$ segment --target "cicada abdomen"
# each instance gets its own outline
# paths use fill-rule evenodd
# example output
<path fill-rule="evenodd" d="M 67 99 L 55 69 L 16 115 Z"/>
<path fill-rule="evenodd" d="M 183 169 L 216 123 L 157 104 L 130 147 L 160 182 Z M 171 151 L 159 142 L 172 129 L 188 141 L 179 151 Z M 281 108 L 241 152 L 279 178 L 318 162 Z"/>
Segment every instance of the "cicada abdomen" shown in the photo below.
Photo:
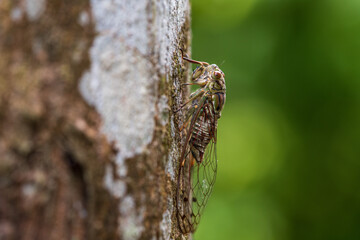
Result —
<path fill-rule="evenodd" d="M 201 65 L 193 72 L 192 82 L 191 85 L 197 85 L 202 87 L 190 95 L 189 100 L 181 106 L 183 107 L 190 103 L 192 104 L 187 108 L 185 121 L 184 125 L 180 129 L 186 137 L 182 150 L 179 165 L 176 198 L 177 216 L 181 232 L 185 233 L 194 232 L 200 220 L 202 212 L 211 194 L 215 182 L 217 169 L 216 144 L 217 121 L 221 115 L 221 111 L 225 103 L 226 90 L 225 85 L 225 77 L 223 73 L 215 64 L 211 65 L 207 63 L 193 60 L 183 56 L 184 60 Z"/>

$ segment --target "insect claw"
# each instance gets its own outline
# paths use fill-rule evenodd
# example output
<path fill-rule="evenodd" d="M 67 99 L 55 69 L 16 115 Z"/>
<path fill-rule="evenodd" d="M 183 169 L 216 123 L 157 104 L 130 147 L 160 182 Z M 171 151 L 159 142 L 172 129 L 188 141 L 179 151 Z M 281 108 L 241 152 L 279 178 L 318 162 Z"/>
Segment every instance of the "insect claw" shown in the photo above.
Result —
<path fill-rule="evenodd" d="M 183 49 L 180 49 L 183 60 L 184 58 L 184 53 Z M 185 57 L 189 57 L 188 56 L 185 52 Z"/>

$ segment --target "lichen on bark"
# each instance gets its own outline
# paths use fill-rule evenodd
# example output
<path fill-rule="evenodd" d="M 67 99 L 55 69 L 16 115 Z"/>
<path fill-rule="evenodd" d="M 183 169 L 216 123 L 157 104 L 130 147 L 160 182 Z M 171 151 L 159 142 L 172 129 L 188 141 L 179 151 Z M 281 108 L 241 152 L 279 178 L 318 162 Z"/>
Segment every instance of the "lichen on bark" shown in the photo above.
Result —
<path fill-rule="evenodd" d="M 128 215 L 128 219 L 119 216 L 119 231 L 125 240 L 135 237 L 147 239 L 153 236 L 162 236 L 168 240 L 173 231 L 173 212 L 172 203 L 173 183 L 175 179 L 174 168 L 177 164 L 177 155 L 180 136 L 175 137 L 177 121 L 172 113 L 171 106 L 179 106 L 182 96 L 180 82 L 184 80 L 184 70 L 180 63 L 180 48 L 186 48 L 189 43 L 189 1 L 150 1 L 143 0 L 129 3 L 121 1 L 92 1 L 92 7 L 98 33 L 91 50 L 92 65 L 88 73 L 84 75 L 81 85 L 81 91 L 90 104 L 94 105 L 104 120 L 103 129 L 109 139 L 113 140 L 119 150 L 115 163 L 110 166 L 116 174 L 107 176 L 106 186 L 113 195 L 119 198 L 119 210 Z"/>
<path fill-rule="evenodd" d="M 11 239 L 169 239 L 183 238 L 178 232 L 173 204 L 180 138 L 178 126 L 182 116 L 173 114 L 172 110 L 178 107 L 186 92 L 180 87 L 186 76 L 179 49 L 188 49 L 190 36 L 189 2 L 184 0 L 174 1 L 167 0 L 149 1 L 96 0 L 75 2 L 60 1 L 2 0 L 0 6 L 0 48 L 2 55 L 0 59 L 0 151 L 2 158 L 0 166 L 0 237 Z"/>

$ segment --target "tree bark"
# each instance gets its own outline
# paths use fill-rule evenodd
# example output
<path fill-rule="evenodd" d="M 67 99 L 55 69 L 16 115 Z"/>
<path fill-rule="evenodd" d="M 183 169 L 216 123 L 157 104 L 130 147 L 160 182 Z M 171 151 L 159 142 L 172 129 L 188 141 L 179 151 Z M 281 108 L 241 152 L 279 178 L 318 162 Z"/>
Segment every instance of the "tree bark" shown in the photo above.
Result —
<path fill-rule="evenodd" d="M 176 170 L 178 166 L 181 139 L 178 127 L 181 122 L 181 115 L 174 113 L 188 92 L 180 86 L 186 81 L 188 71 L 183 64 L 180 49 L 189 50 L 190 32 L 189 2 L 185 0 L 138 0 L 134 1 L 114 0 L 68 1 L 60 0 L 1 0 L 0 5 L 0 221 L 0 239 L 87 239 L 188 239 L 192 237 L 180 235 L 175 214 Z"/>

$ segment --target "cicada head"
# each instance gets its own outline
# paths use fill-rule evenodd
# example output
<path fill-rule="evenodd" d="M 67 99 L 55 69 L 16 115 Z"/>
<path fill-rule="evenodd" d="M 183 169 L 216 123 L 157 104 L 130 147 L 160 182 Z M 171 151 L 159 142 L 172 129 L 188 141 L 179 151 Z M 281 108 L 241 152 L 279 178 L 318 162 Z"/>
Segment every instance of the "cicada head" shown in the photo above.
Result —
<path fill-rule="evenodd" d="M 208 71 L 210 75 L 211 79 L 210 82 L 213 84 L 210 84 L 210 91 L 214 93 L 217 92 L 224 92 L 226 91 L 225 76 L 225 75 L 222 71 L 217 65 L 213 64 L 208 67 Z"/>
<path fill-rule="evenodd" d="M 221 112 L 225 104 L 226 96 L 226 92 L 225 75 L 217 65 L 213 64 L 208 67 L 209 69 L 209 73 L 211 73 L 211 79 L 209 85 L 209 89 L 212 94 L 212 98 L 214 106 L 214 109 L 218 116 L 219 117 L 221 116 Z"/>

